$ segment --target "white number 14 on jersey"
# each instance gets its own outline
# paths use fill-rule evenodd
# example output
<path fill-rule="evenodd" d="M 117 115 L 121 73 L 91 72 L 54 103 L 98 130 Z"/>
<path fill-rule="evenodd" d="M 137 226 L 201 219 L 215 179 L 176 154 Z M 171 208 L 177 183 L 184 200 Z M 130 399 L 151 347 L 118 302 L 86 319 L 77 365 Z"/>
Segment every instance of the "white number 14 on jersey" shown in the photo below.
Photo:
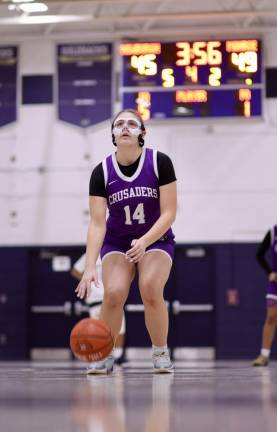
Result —
<path fill-rule="evenodd" d="M 138 204 L 131 218 L 130 206 L 125 206 L 124 208 L 126 220 L 125 218 L 125 224 L 128 225 L 132 225 L 133 221 L 136 220 L 137 220 L 139 224 L 143 224 L 145 223 L 145 219 L 144 208 L 143 203 L 139 203 L 141 204 Z"/>

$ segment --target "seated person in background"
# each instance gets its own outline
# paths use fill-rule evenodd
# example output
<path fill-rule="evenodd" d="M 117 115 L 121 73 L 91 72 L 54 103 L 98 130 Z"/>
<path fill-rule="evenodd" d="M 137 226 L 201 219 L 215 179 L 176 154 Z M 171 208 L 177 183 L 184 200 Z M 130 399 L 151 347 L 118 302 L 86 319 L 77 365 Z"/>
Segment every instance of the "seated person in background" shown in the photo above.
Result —
<path fill-rule="evenodd" d="M 96 286 L 93 282 L 91 285 L 91 292 L 89 296 L 84 300 L 89 307 L 89 313 L 90 317 L 95 319 L 99 319 L 100 315 L 100 308 L 103 300 L 104 294 L 104 289 L 102 279 L 102 267 L 100 258 L 97 259 L 96 266 L 98 276 L 99 286 Z M 123 314 L 123 318 L 121 328 L 115 344 L 114 355 L 116 364 L 122 364 L 125 360 L 125 340 L 126 326 L 125 317 Z M 75 279 L 81 280 L 84 271 L 85 265 L 85 254 L 84 254 L 76 261 L 71 270 L 71 274 Z"/>
<path fill-rule="evenodd" d="M 256 358 L 252 364 L 254 366 L 267 366 L 269 361 L 270 353 L 272 344 L 275 334 L 277 322 L 277 225 L 267 232 L 257 251 L 257 259 L 262 268 L 266 271 L 268 278 L 267 293 L 266 297 L 267 301 L 267 314 L 263 329 L 262 346 L 261 352 L 257 359 Z M 270 248 L 271 252 L 272 262 L 270 266 L 265 257 L 265 255 Z"/>

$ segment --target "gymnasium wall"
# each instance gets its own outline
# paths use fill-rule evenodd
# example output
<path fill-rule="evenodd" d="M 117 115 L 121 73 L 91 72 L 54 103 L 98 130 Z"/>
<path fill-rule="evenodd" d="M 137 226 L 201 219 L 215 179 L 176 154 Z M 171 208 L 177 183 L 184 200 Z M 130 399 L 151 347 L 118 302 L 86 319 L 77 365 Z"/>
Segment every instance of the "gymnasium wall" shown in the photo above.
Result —
<path fill-rule="evenodd" d="M 210 284 L 213 289 L 213 311 L 207 326 L 205 315 L 192 317 L 187 316 L 177 324 L 173 314 L 172 332 L 179 325 L 180 338 L 184 346 L 215 346 L 217 358 L 250 358 L 257 354 L 260 344 L 261 331 L 265 310 L 265 276 L 254 260 L 257 245 L 269 227 L 276 223 L 277 203 L 276 165 L 277 155 L 277 98 L 264 100 L 264 118 L 258 121 L 222 120 L 178 121 L 151 123 L 147 126 L 147 145 L 169 154 L 174 162 L 178 180 L 178 213 L 174 228 L 177 242 L 177 257 L 171 280 L 170 303 L 176 300 L 174 289 L 186 292 L 188 286 L 195 286 L 195 277 L 202 272 L 202 262 L 189 261 L 183 273 L 183 249 L 189 246 L 208 248 Z M 75 259 L 83 251 L 88 223 L 88 184 L 92 168 L 113 150 L 110 135 L 110 123 L 106 122 L 85 131 L 57 121 L 55 105 L 23 105 L 19 102 L 18 123 L 0 129 L 0 359 L 28 358 L 30 346 L 37 343 L 31 340 L 33 327 L 42 333 L 49 328 L 44 324 L 33 324 L 30 305 L 51 300 L 51 290 L 55 285 L 73 298 L 75 281 L 71 279 L 68 272 L 54 276 L 50 271 L 39 272 L 41 261 L 49 259 L 56 255 L 68 255 Z M 57 42 L 42 39 L 23 40 L 9 42 L 19 46 L 19 89 L 22 75 L 55 74 L 55 51 Z M 277 67 L 277 34 L 264 35 L 264 62 L 266 67 Z M 228 290 L 236 290 L 239 297 L 238 305 L 227 305 Z M 210 326 L 213 332 L 211 339 L 203 337 L 202 329 Z M 135 325 L 129 315 L 131 335 Z M 149 345 L 146 335 L 140 346 Z M 43 298 L 31 297 L 40 291 Z M 200 280 L 199 289 L 200 295 L 204 286 Z M 116 102 L 115 112 L 120 108 Z M 187 336 L 193 330 L 193 337 Z"/>
<path fill-rule="evenodd" d="M 260 350 L 261 333 L 265 314 L 265 299 L 266 277 L 255 263 L 256 244 L 245 243 L 195 244 L 177 245 L 173 269 L 165 291 L 165 298 L 168 302 L 170 319 L 169 338 L 169 345 L 175 356 L 179 348 L 193 348 L 200 351 L 209 349 L 213 351 L 216 359 L 253 359 Z M 29 359 L 33 351 L 40 350 L 43 355 L 51 350 L 68 350 L 68 345 L 70 332 L 75 323 L 88 315 L 75 295 L 76 280 L 70 275 L 69 269 L 53 270 L 53 258 L 58 257 L 68 257 L 73 263 L 84 250 L 79 246 L 60 245 L 40 247 L 0 247 L 0 360 L 10 360 Z M 144 316 L 136 283 L 133 283 L 126 305 L 126 348 L 149 348 L 151 343 L 144 324 Z M 201 306 L 198 311 L 188 310 L 177 313 L 174 307 L 176 300 L 183 305 Z M 277 359 L 277 346 L 274 342 L 272 349 L 272 357 Z M 211 306 L 211 310 L 204 310 L 203 306 Z M 184 353 L 182 358 L 187 359 L 189 354 Z M 56 355 L 52 353 L 51 358 Z"/>
<path fill-rule="evenodd" d="M 174 226 L 178 243 L 187 242 L 258 241 L 266 230 L 276 221 L 277 202 L 276 171 L 277 100 L 273 98 L 264 101 L 264 118 L 259 121 L 225 120 L 209 120 L 191 121 L 187 119 L 176 121 L 160 122 L 148 125 L 146 142 L 149 147 L 154 147 L 169 154 L 174 162 L 178 179 L 178 216 Z M 18 123 L 0 129 L 0 206 L 1 210 L 0 245 L 82 244 L 85 240 L 88 218 L 88 182 L 92 168 L 114 149 L 111 143 L 109 122 L 104 122 L 85 131 L 56 120 L 56 105 L 19 105 Z M 21 75 L 55 74 L 55 59 L 56 41 L 39 39 L 10 42 L 19 46 L 19 89 L 21 85 Z M 264 36 L 264 66 L 277 66 L 277 55 L 274 47 L 277 35 L 271 34 Z M 120 106 L 115 103 L 115 113 Z"/>

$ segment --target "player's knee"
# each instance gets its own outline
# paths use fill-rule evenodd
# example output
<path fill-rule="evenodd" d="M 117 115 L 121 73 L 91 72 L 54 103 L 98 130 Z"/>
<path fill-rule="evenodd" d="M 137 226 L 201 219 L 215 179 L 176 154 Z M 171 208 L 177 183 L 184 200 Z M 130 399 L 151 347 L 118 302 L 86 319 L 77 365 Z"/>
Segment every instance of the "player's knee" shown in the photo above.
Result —
<path fill-rule="evenodd" d="M 120 290 L 113 289 L 105 293 L 104 302 L 110 307 L 115 307 L 122 306 L 124 303 L 125 302 L 125 298 L 123 294 Z"/>
<path fill-rule="evenodd" d="M 142 300 L 145 306 L 151 307 L 155 307 L 159 305 L 160 305 L 161 301 L 163 301 L 163 297 L 152 290 L 151 289 L 147 290 L 143 290 L 141 296 L 142 296 Z"/>

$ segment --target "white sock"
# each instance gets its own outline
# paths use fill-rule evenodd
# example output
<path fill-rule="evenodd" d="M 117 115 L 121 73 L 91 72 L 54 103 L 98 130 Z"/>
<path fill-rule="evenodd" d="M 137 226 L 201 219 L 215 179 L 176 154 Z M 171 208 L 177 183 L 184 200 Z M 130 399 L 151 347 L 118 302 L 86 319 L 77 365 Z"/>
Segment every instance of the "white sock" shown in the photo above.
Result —
<path fill-rule="evenodd" d="M 270 354 L 270 349 L 268 349 L 262 348 L 261 351 L 261 355 L 265 357 L 269 358 Z"/>
<path fill-rule="evenodd" d="M 113 354 L 115 358 L 116 359 L 120 358 L 122 356 L 123 352 L 123 348 L 119 347 L 115 347 L 113 353 Z"/>
<path fill-rule="evenodd" d="M 158 346 L 152 345 L 153 353 L 158 354 L 159 354 L 163 352 L 168 350 L 168 348 L 167 344 L 163 346 Z"/>

